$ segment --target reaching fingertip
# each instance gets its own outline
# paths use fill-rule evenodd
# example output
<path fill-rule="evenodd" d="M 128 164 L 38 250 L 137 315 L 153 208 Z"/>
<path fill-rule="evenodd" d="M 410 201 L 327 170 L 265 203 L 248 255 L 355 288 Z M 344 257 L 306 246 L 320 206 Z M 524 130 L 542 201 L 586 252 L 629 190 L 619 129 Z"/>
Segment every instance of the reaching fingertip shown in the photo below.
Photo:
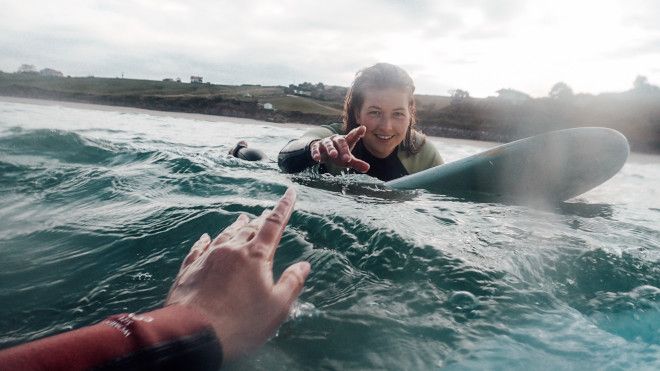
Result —
<path fill-rule="evenodd" d="M 294 187 L 288 187 L 283 197 L 294 198 L 296 197 L 297 193 Z"/>
<path fill-rule="evenodd" d="M 308 262 L 304 261 L 290 266 L 283 272 L 278 282 L 275 286 L 274 289 L 278 296 L 283 300 L 283 304 L 288 306 L 302 291 L 306 280 L 311 270 L 311 266 Z"/>
<path fill-rule="evenodd" d="M 362 172 L 362 173 L 366 173 L 370 168 L 370 165 L 367 163 L 363 163 L 361 169 L 358 170 Z"/>
<path fill-rule="evenodd" d="M 311 270 L 311 265 L 308 261 L 304 261 L 299 263 L 296 267 L 304 282 L 305 279 L 306 280 Z"/>

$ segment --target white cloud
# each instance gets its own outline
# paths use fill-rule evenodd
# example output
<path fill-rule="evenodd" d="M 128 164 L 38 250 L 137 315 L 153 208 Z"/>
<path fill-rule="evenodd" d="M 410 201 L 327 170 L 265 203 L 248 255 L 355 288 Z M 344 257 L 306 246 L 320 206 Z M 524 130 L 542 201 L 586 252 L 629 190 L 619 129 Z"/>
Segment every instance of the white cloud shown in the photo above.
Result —
<path fill-rule="evenodd" d="M 55 68 L 72 75 L 125 76 L 156 79 L 197 74 L 212 82 L 233 84 L 246 83 L 279 84 L 308 81 L 348 85 L 357 69 L 379 61 L 400 64 L 410 71 L 421 93 L 444 94 L 450 88 L 468 89 L 475 96 L 491 95 L 501 87 L 509 87 L 544 96 L 556 81 L 565 81 L 577 91 L 594 92 L 628 89 L 637 74 L 645 74 L 652 83 L 660 83 L 660 51 L 656 46 L 660 36 L 660 6 L 652 0 L 536 1 L 509 0 L 495 1 L 463 0 L 442 1 L 336 1 L 332 2 L 288 0 L 278 1 L 96 1 L 73 0 L 48 3 L 29 0 L 18 2 L 0 0 L 0 70 L 13 71 L 22 63 Z"/>

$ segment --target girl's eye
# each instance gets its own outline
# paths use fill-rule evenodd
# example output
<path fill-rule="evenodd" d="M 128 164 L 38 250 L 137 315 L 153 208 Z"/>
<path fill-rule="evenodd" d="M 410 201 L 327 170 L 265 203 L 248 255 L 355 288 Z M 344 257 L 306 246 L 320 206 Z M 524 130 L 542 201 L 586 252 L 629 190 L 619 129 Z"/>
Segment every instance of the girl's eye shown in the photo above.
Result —
<path fill-rule="evenodd" d="M 394 115 L 395 118 L 401 118 L 405 117 L 405 114 L 402 112 L 395 112 Z"/>
<path fill-rule="evenodd" d="M 379 111 L 369 111 L 368 114 L 373 116 L 377 116 L 381 114 L 380 113 Z"/>

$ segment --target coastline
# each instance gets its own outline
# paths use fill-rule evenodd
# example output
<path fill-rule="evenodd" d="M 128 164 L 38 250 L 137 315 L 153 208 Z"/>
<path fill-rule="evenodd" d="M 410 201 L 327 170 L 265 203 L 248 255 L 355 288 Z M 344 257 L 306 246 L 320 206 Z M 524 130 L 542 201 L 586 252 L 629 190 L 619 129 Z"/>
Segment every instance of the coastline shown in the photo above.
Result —
<path fill-rule="evenodd" d="M 86 104 L 95 105 L 97 109 L 110 109 L 116 107 L 126 112 L 148 112 L 153 115 L 167 115 L 171 117 L 185 117 L 210 121 L 231 121 L 249 123 L 253 120 L 281 125 L 305 125 L 316 126 L 340 122 L 343 99 L 338 93 L 341 87 L 330 87 L 317 92 L 318 97 L 293 95 L 283 86 L 193 84 L 129 79 L 82 77 L 61 78 L 45 77 L 34 74 L 12 74 L 0 72 L 0 95 L 6 99 L 34 99 L 33 103 Z M 659 89 L 651 91 L 633 90 L 594 96 L 580 94 L 563 99 L 535 98 L 515 103 L 502 97 L 454 99 L 442 96 L 417 96 L 417 128 L 427 136 L 505 143 L 550 131 L 570 128 L 595 126 L 614 129 L 626 136 L 633 152 L 659 154 L 660 150 L 660 111 L 656 110 L 660 93 Z"/>
<path fill-rule="evenodd" d="M 265 123 L 270 125 L 304 130 L 305 129 L 314 127 L 314 125 L 302 123 L 288 123 L 270 122 L 254 119 L 235 117 L 183 112 L 154 110 L 127 106 L 103 105 L 99 104 L 32 98 L 25 98 L 4 96 L 0 95 L 0 102 L 28 104 L 46 106 L 58 106 L 71 108 L 95 110 L 139 114 L 144 114 L 163 117 L 179 118 L 212 122 L 227 122 L 251 125 L 262 125 Z M 499 142 L 437 136 L 425 135 L 435 141 L 442 141 L 460 144 L 468 144 L 485 149 L 501 144 Z"/>
<path fill-rule="evenodd" d="M 0 102 L 4 102 L 39 105 L 44 106 L 58 106 L 72 108 L 139 114 L 145 114 L 154 116 L 179 118 L 212 122 L 227 122 L 251 125 L 263 125 L 264 123 L 289 128 L 294 128 L 303 130 L 309 128 L 314 127 L 314 125 L 302 123 L 278 123 L 246 118 L 235 117 L 183 112 L 153 110 L 126 106 L 104 105 L 100 104 L 53 100 L 48 99 L 26 98 L 4 96 L 0 95 Z M 502 144 L 500 142 L 437 136 L 426 135 L 434 141 L 448 142 L 454 144 L 467 144 L 478 147 L 484 150 Z M 628 159 L 637 163 L 646 164 L 660 164 L 660 156 L 651 153 L 637 152 L 631 152 Z"/>
<path fill-rule="evenodd" d="M 156 110 L 127 106 L 105 105 L 92 103 L 88 103 L 46 99 L 13 97 L 0 95 L 0 101 L 14 103 L 29 104 L 47 106 L 59 106 L 71 108 L 87 109 L 105 111 L 109 111 L 138 114 L 146 114 L 154 116 L 191 119 L 213 122 L 229 122 L 242 124 L 261 125 L 265 122 L 269 124 L 290 128 L 299 128 L 303 129 L 313 127 L 313 125 L 301 123 L 277 123 L 254 119 L 246 118 L 195 113 L 172 111 L 166 111 Z"/>

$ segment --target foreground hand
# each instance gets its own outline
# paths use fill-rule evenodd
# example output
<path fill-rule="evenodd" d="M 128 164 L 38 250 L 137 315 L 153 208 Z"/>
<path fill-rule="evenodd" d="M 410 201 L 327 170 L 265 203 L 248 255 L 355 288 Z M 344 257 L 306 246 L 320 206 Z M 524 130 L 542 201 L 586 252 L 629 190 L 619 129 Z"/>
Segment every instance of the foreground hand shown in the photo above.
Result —
<path fill-rule="evenodd" d="M 273 280 L 272 267 L 274 254 L 293 209 L 296 196 L 295 190 L 290 187 L 272 211 L 265 210 L 260 217 L 251 220 L 243 214 L 212 241 L 208 234 L 204 234 L 194 245 L 184 261 L 166 301 L 166 305 L 181 304 L 201 310 L 211 322 L 221 342 L 225 359 L 230 360 L 255 349 L 266 341 L 286 318 L 292 304 L 302 290 L 304 282 L 310 270 L 309 262 L 301 262 L 288 266 L 276 284 Z"/>
<path fill-rule="evenodd" d="M 366 127 L 361 126 L 352 130 L 345 135 L 334 135 L 327 137 L 315 142 L 310 146 L 310 150 L 312 157 L 316 162 L 323 163 L 329 162 L 340 167 L 349 167 L 363 173 L 369 170 L 370 165 L 366 162 L 356 158 L 351 152 L 358 140 L 362 138 L 366 132 Z"/>

